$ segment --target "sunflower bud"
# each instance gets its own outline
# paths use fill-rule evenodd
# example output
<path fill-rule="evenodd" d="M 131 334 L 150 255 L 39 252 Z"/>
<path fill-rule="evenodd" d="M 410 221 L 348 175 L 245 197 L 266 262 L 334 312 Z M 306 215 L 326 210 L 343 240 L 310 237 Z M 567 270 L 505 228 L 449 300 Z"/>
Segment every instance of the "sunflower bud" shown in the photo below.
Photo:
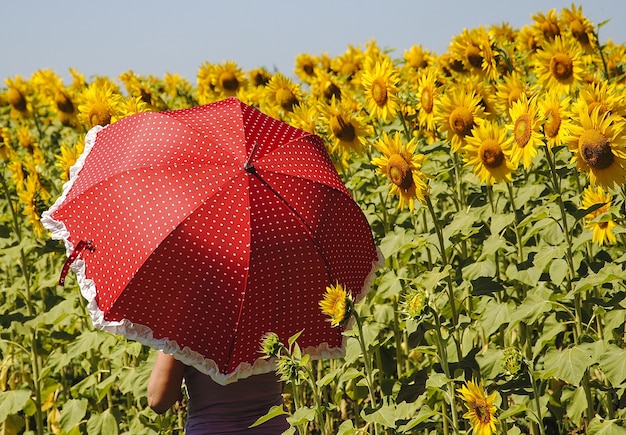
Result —
<path fill-rule="evenodd" d="M 413 289 L 409 291 L 405 297 L 403 305 L 404 310 L 408 317 L 417 320 L 424 314 L 428 305 L 428 295 L 426 291 L 422 289 Z"/>
<path fill-rule="evenodd" d="M 508 374 L 512 376 L 516 376 L 520 373 L 523 368 L 524 362 L 523 357 L 521 353 L 518 349 L 514 348 L 508 348 L 504 350 L 503 361 L 505 369 Z"/>
<path fill-rule="evenodd" d="M 291 381 L 298 381 L 300 377 L 300 362 L 288 355 L 282 355 L 278 361 L 277 366 L 277 372 L 280 376 L 281 380 L 286 382 Z"/>
<path fill-rule="evenodd" d="M 280 356 L 280 353 L 283 347 L 277 334 L 273 332 L 268 332 L 263 338 L 261 344 L 261 349 L 267 358 L 276 357 Z"/>

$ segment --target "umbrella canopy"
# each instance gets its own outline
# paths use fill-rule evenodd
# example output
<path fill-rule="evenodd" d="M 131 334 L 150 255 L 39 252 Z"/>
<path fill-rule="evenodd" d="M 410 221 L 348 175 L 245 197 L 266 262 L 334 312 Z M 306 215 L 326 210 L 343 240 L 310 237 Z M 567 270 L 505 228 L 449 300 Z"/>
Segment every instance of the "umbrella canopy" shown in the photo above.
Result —
<path fill-rule="evenodd" d="M 43 224 L 52 232 L 52 237 L 65 242 L 70 268 L 75 271 L 95 326 L 168 352 L 222 384 L 274 369 L 272 364 L 260 358 L 259 345 L 265 333 L 274 332 L 283 340 L 304 329 L 297 343 L 314 357 L 339 356 L 342 350 L 342 330 L 331 327 L 318 305 L 328 285 L 340 283 L 357 298 L 369 286 L 373 273 L 382 260 L 366 219 L 337 174 L 320 138 L 270 117 L 234 98 L 188 109 L 132 115 L 106 127 L 94 127 L 86 136 L 85 150 L 73 168 L 62 195 L 42 217 Z"/>

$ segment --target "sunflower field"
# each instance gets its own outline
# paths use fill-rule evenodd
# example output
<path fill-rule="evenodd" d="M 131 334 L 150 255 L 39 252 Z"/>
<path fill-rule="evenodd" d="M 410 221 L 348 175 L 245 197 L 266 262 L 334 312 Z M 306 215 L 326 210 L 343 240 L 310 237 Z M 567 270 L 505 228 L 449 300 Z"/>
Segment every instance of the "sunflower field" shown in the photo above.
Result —
<path fill-rule="evenodd" d="M 370 41 L 333 57 L 323 54 L 298 54 L 293 74 L 260 68 L 244 71 L 233 61 L 200 64 L 194 84 L 179 75 L 141 76 L 130 70 L 113 79 L 103 76 L 87 78 L 71 69 L 71 84 L 49 69 L 36 70 L 30 78 L 7 77 L 0 88 L 0 329 L 0 429 L 2 434 L 180 434 L 186 418 L 184 403 L 159 416 L 147 407 L 146 387 L 156 352 L 134 342 L 94 329 L 72 273 L 63 287 L 56 284 L 66 256 L 65 248 L 44 229 L 39 218 L 58 198 L 83 147 L 86 131 L 139 112 L 187 108 L 233 96 L 275 118 L 322 137 L 342 179 L 366 215 L 385 261 L 366 297 L 353 305 L 349 288 L 330 287 L 319 306 L 339 328 L 351 319 L 344 359 L 311 361 L 300 353 L 296 335 L 279 344 L 270 334 L 259 346 L 271 354 L 278 347 L 278 372 L 285 382 L 285 409 L 271 409 L 259 422 L 287 412 L 292 434 L 626 434 L 626 234 L 624 217 L 626 194 L 626 46 L 599 40 L 602 24 L 591 23 L 574 3 L 570 8 L 535 13 L 522 29 L 503 24 L 466 29 L 452 38 L 447 51 L 439 55 L 416 43 L 400 53 Z"/>

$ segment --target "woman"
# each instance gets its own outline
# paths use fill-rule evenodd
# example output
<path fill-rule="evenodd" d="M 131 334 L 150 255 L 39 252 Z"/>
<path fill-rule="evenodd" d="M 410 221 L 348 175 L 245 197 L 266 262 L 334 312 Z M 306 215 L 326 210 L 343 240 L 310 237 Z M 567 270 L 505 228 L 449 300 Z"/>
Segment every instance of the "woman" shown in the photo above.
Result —
<path fill-rule="evenodd" d="M 204 375 L 194 368 L 185 365 L 170 355 L 159 352 L 148 383 L 148 404 L 156 413 L 163 414 L 182 398 L 181 387 L 183 379 L 189 396 L 188 405 L 188 417 L 185 429 L 185 435 L 235 434 L 278 435 L 290 427 L 284 416 L 276 417 L 254 428 L 249 428 L 258 418 L 266 414 L 273 405 L 283 405 L 281 384 L 274 372 L 254 376 L 223 386 L 213 381 L 208 375 Z"/>

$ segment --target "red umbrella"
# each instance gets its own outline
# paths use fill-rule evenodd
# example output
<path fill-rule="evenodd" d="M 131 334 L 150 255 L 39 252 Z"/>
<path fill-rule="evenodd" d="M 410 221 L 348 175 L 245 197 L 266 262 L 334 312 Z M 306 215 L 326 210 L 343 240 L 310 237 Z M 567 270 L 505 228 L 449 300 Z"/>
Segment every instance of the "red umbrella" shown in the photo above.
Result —
<path fill-rule="evenodd" d="M 340 328 L 332 328 L 318 305 L 328 285 L 339 283 L 351 290 L 354 297 L 362 296 L 382 258 L 377 250 L 366 218 L 339 178 L 320 138 L 272 118 L 232 97 L 212 104 L 181 110 L 131 115 L 107 127 L 95 127 L 87 134 L 85 150 L 71 171 L 71 178 L 60 197 L 41 219 L 54 238 L 65 240 L 68 257 L 60 282 L 70 266 L 76 273 L 82 294 L 87 298 L 94 325 L 172 354 L 223 384 L 254 374 L 272 371 L 273 365 L 259 356 L 260 341 L 267 332 L 276 332 L 282 341 L 304 329 L 297 343 L 315 358 L 341 355 L 343 337 Z"/>

